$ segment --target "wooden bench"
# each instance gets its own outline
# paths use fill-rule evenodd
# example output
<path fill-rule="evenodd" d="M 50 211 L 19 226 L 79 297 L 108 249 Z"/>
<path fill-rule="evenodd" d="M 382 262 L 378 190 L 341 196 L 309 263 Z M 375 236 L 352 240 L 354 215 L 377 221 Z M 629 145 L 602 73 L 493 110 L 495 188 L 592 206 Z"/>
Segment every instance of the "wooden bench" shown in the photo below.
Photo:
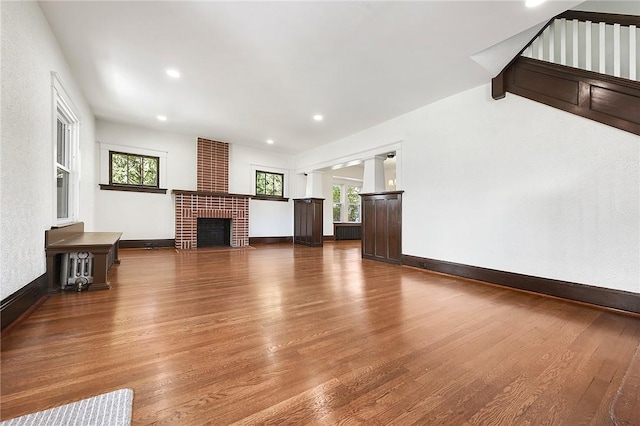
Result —
<path fill-rule="evenodd" d="M 58 278 L 59 273 L 55 257 L 59 254 L 78 252 L 88 252 L 94 254 L 93 265 L 93 282 L 87 290 L 109 289 L 110 285 L 107 279 L 107 273 L 113 263 L 117 264 L 121 263 L 118 257 L 119 241 L 123 233 L 118 232 L 84 232 L 84 222 L 79 222 L 74 224 L 45 231 L 45 246 L 47 266 L 48 293 L 56 293 L 60 291 L 60 284 Z"/>

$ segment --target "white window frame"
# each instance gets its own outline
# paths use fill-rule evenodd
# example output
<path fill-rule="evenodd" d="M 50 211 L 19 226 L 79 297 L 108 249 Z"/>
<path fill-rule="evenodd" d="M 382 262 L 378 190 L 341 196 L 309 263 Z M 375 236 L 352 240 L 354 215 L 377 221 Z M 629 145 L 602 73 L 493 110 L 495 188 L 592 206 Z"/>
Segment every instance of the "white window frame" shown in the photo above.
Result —
<path fill-rule="evenodd" d="M 348 202 L 347 193 L 347 187 L 354 187 L 362 189 L 362 185 L 355 182 L 354 183 L 350 183 L 334 182 L 333 185 L 341 187 L 340 195 L 340 203 L 341 207 L 340 222 L 345 223 L 360 223 L 362 219 L 362 211 L 361 200 L 357 204 L 360 208 L 360 222 L 353 222 L 348 220 L 349 216 L 349 206 L 352 205 Z M 331 205 L 333 211 L 334 204 L 339 204 L 337 203 L 333 203 L 333 197 Z M 333 219 L 333 213 L 332 216 Z"/>
<path fill-rule="evenodd" d="M 360 223 L 362 220 L 362 212 L 361 199 L 356 203 L 349 203 L 347 195 L 347 187 L 361 188 L 360 189 L 362 192 L 362 185 L 356 185 L 348 184 L 343 186 L 344 192 L 343 198 L 344 202 L 345 210 L 344 215 L 348 220 L 349 215 L 349 207 L 352 205 L 357 205 L 359 208 L 359 221 L 355 222 L 349 221 L 347 220 L 346 222 L 351 223 Z"/>
<path fill-rule="evenodd" d="M 332 188 L 332 202 L 331 206 L 332 208 L 332 220 L 333 218 L 333 209 L 336 205 L 340 205 L 340 217 L 338 222 L 344 222 L 345 212 L 344 214 L 345 196 L 345 185 L 340 183 L 333 183 Z M 334 202 L 333 199 L 333 187 L 336 186 L 340 187 L 340 198 L 339 202 Z"/>
<path fill-rule="evenodd" d="M 70 97 L 57 73 L 52 72 L 52 150 L 53 154 L 52 163 L 52 223 L 56 226 L 66 225 L 77 221 L 79 214 L 79 187 L 80 165 L 79 139 L 80 127 L 80 117 Z M 57 173 L 59 167 L 69 174 L 67 217 L 58 218 L 57 193 Z M 63 165 L 57 162 L 58 140 L 57 122 L 60 116 L 67 127 L 67 164 Z"/>

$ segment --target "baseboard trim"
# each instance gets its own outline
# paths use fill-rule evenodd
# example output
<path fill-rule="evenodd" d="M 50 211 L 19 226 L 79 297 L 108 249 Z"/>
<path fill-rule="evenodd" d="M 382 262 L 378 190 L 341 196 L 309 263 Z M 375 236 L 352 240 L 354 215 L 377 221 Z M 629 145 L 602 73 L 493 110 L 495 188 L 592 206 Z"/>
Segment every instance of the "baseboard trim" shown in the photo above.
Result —
<path fill-rule="evenodd" d="M 293 243 L 293 236 L 281 236 L 279 237 L 249 237 L 249 245 L 258 244 L 263 244 L 284 243 Z"/>
<path fill-rule="evenodd" d="M 619 290 L 610 289 L 575 283 L 502 271 L 438 260 L 408 255 L 402 255 L 402 261 L 403 265 L 429 270 L 455 276 L 477 280 L 499 285 L 546 295 L 579 302 L 640 314 L 640 294 Z"/>
<path fill-rule="evenodd" d="M 3 331 L 9 326 L 18 322 L 17 320 L 22 317 L 23 318 L 27 316 L 38 306 L 40 301 L 46 296 L 47 282 L 47 277 L 45 273 L 0 302 L 0 327 Z"/>
<path fill-rule="evenodd" d="M 146 248 L 150 249 L 154 248 L 175 247 L 175 239 L 138 239 L 134 240 L 120 240 L 119 248 Z"/>

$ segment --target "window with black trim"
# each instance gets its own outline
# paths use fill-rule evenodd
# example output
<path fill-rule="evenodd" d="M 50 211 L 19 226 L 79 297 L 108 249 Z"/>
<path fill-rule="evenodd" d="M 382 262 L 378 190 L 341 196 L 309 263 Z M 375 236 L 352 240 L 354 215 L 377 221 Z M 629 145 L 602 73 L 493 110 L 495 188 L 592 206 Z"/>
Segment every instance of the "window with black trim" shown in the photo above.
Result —
<path fill-rule="evenodd" d="M 284 174 L 256 170 L 256 195 L 260 196 L 278 198 L 284 198 Z"/>
<path fill-rule="evenodd" d="M 159 157 L 140 155 L 113 151 L 109 151 L 109 184 L 113 185 L 144 188 L 159 188 Z"/>

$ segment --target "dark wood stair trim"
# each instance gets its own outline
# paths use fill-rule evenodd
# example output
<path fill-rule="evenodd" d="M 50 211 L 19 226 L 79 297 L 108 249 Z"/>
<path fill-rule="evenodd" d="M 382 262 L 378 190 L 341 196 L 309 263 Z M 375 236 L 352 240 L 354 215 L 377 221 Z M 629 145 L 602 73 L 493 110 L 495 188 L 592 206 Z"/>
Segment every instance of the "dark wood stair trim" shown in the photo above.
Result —
<path fill-rule="evenodd" d="M 610 76 L 524 57 L 520 57 L 504 74 L 504 87 L 505 91 L 617 128 L 640 136 L 640 82 Z"/>
<path fill-rule="evenodd" d="M 596 23 L 604 22 L 606 24 L 619 24 L 623 26 L 627 26 L 634 25 L 640 28 L 640 16 L 632 15 L 593 12 L 568 10 L 554 17 L 556 19 L 577 20 L 582 22 L 589 21 Z"/>
<path fill-rule="evenodd" d="M 608 24 L 633 25 L 640 26 L 640 16 L 576 11 L 568 10 L 549 20 L 545 26 L 530 40 L 500 73 L 492 79 L 491 96 L 496 100 L 504 98 L 508 92 L 632 133 L 640 136 L 640 83 L 635 81 L 528 58 L 521 56 L 525 49 L 552 23 L 557 19 L 602 22 Z M 558 88 L 565 93 L 553 93 Z M 521 75 L 526 73 L 526 79 Z"/>

